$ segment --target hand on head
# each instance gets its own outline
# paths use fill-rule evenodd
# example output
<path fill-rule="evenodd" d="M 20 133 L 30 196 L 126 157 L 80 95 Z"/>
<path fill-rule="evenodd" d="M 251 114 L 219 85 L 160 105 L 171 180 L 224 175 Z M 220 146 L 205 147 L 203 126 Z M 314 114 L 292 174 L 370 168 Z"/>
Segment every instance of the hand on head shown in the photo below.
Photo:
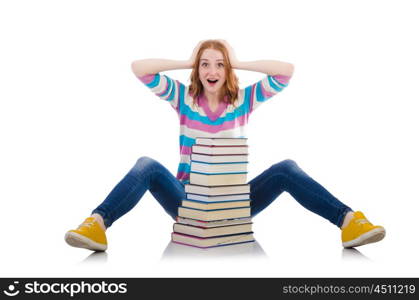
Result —
<path fill-rule="evenodd" d="M 238 59 L 237 58 L 235 54 L 235 52 L 230 44 L 225 40 L 221 39 L 216 39 L 225 46 L 227 50 L 229 55 L 229 59 L 231 64 L 233 68 L 237 66 Z"/>
<path fill-rule="evenodd" d="M 205 40 L 201 40 L 195 47 L 191 55 L 191 56 L 188 61 L 190 66 L 192 67 L 194 63 L 199 50 L 203 42 L 205 42 Z"/>

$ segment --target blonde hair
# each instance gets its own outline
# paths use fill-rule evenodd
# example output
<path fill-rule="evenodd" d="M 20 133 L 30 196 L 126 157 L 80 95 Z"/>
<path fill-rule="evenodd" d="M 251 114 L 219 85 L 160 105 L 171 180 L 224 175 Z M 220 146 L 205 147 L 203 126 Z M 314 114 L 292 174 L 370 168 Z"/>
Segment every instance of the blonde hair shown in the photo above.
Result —
<path fill-rule="evenodd" d="M 204 50 L 208 49 L 212 49 L 217 50 L 221 52 L 223 56 L 226 76 L 226 80 L 224 84 L 221 88 L 221 99 L 227 98 L 227 102 L 230 104 L 234 104 L 238 97 L 239 86 L 238 83 L 238 79 L 234 72 L 229 59 L 228 52 L 227 48 L 220 42 L 216 40 L 205 40 L 201 45 L 197 53 L 190 77 L 191 83 L 189 89 L 189 93 L 193 98 L 193 103 L 196 104 L 198 96 L 203 93 L 204 89 L 202 83 L 199 78 L 199 66 L 200 60 Z"/>

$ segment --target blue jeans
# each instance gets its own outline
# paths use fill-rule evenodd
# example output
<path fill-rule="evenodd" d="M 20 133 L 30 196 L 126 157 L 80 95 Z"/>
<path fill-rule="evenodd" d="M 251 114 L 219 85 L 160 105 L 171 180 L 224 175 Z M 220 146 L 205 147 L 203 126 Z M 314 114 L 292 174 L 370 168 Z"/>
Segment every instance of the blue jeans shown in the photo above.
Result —
<path fill-rule="evenodd" d="M 277 198 L 281 193 L 285 191 L 292 195 L 302 206 L 328 220 L 332 223 L 340 227 L 347 212 L 352 210 L 337 199 L 324 188 L 310 177 L 292 160 L 285 160 L 272 166 L 249 182 L 250 186 L 251 212 L 252 217 L 258 214 Z M 114 188 L 104 201 L 92 213 L 100 214 L 103 218 L 106 227 L 110 227 L 112 223 L 128 212 L 137 204 L 144 194 L 148 190 L 172 218 L 176 218 L 178 208 L 186 197 L 183 184 L 158 162 L 148 157 L 141 157 L 127 174 Z"/>

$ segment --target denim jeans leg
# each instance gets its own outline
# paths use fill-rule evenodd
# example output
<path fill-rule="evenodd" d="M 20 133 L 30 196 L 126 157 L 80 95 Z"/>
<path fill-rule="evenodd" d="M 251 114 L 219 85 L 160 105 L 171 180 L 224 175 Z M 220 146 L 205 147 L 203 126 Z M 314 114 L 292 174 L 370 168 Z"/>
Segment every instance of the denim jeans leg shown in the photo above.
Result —
<path fill-rule="evenodd" d="M 155 160 L 148 157 L 141 157 L 127 174 L 113 189 L 107 197 L 92 213 L 97 213 L 102 216 L 106 227 L 110 227 L 112 223 L 132 209 L 139 201 L 148 189 L 151 193 L 170 216 L 175 219 L 177 215 L 177 209 L 183 199 L 185 198 L 184 185 L 168 171 L 165 167 Z"/>
<path fill-rule="evenodd" d="M 285 191 L 292 195 L 300 204 L 309 210 L 327 219 L 332 223 L 340 227 L 347 212 L 352 211 L 352 209 L 341 202 L 336 198 L 322 186 L 310 177 L 292 160 L 286 160 L 272 166 L 261 174 L 249 182 L 251 190 L 251 210 L 252 216 L 256 215 L 276 199 L 281 193 Z"/>

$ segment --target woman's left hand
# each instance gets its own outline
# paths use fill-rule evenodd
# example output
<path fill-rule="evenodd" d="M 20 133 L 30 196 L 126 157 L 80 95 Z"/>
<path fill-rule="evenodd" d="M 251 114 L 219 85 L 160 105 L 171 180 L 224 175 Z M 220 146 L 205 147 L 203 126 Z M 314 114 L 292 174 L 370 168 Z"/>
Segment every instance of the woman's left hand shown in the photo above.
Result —
<path fill-rule="evenodd" d="M 239 61 L 238 60 L 233 49 L 229 43 L 225 40 L 219 39 L 217 40 L 222 43 L 226 48 L 228 52 L 230 62 L 233 68 L 236 68 L 238 64 Z"/>

